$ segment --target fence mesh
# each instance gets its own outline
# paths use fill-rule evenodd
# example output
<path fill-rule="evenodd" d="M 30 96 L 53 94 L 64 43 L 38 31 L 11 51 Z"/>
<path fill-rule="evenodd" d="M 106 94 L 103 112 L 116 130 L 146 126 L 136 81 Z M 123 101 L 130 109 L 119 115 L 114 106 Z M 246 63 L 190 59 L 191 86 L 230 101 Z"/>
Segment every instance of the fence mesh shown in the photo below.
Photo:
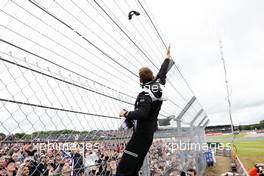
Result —
<path fill-rule="evenodd" d="M 137 73 L 138 69 L 143 66 L 148 66 L 156 72 L 164 57 L 163 45 L 153 26 L 153 21 L 150 21 L 145 2 L 137 1 L 122 1 L 110 0 L 87 1 L 27 0 L 3 0 L 0 7 L 0 106 L 1 160 L 14 159 L 18 169 L 17 172 L 22 175 L 47 174 L 77 175 L 83 172 L 87 175 L 106 174 L 113 174 L 127 142 L 132 132 L 118 129 L 123 121 L 118 116 L 118 112 L 122 109 L 133 110 L 136 95 L 140 92 Z M 205 141 L 204 128 L 208 123 L 206 115 L 177 66 L 168 73 L 168 82 L 166 88 L 169 93 L 169 100 L 165 102 L 160 112 L 159 121 L 161 128 L 156 132 L 154 141 L 141 172 L 145 175 L 171 175 L 194 167 L 201 176 L 205 167 L 202 150 L 181 150 L 175 145 L 181 143 L 197 143 L 202 145 Z M 135 9 L 141 12 L 140 16 L 128 21 L 127 16 L 128 12 Z"/>

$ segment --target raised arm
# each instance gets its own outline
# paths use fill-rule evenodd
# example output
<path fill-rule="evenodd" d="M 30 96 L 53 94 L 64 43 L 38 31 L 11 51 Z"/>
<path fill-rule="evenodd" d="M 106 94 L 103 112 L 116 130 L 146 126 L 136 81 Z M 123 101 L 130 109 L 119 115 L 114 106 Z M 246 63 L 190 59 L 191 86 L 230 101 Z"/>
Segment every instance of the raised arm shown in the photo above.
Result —
<path fill-rule="evenodd" d="M 166 53 L 166 57 L 163 63 L 162 64 L 160 69 L 156 77 L 156 80 L 160 82 L 160 84 L 165 85 L 166 81 L 166 75 L 172 66 L 173 66 L 174 62 L 171 58 L 170 47 L 171 46 L 169 46 Z"/>

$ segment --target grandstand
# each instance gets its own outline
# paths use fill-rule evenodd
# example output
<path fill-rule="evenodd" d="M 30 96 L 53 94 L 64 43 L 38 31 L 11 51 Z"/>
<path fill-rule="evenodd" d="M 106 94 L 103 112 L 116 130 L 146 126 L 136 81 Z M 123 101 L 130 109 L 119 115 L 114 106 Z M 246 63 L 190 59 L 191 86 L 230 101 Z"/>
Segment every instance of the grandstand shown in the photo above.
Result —
<path fill-rule="evenodd" d="M 208 135 L 208 133 L 232 133 L 231 126 L 232 125 L 218 125 L 216 126 L 207 126 L 205 129 L 205 131 Z M 233 126 L 234 130 L 238 130 L 238 126 Z"/>

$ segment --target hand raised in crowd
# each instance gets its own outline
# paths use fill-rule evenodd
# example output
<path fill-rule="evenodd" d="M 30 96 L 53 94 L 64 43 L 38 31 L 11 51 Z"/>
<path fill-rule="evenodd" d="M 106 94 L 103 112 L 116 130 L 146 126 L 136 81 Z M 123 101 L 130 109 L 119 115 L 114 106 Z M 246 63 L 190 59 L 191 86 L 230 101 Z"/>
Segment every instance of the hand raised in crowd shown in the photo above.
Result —
<path fill-rule="evenodd" d="M 27 165 L 25 164 L 21 164 L 16 175 L 19 176 L 28 176 L 29 174 L 29 169 Z"/>

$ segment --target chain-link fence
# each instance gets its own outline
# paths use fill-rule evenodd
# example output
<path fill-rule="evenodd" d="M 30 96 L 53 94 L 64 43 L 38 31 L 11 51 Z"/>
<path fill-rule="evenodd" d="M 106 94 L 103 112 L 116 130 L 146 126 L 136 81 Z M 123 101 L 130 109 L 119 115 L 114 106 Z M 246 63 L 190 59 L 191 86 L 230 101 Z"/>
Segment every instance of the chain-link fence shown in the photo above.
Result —
<path fill-rule="evenodd" d="M 182 128 L 181 134 L 179 134 L 177 128 L 173 128 L 168 130 L 160 129 L 156 134 L 156 140 L 154 140 L 153 145 L 150 151 L 150 167 L 152 175 L 175 175 L 179 174 L 183 172 L 187 173 L 188 169 L 195 169 L 199 175 L 204 175 L 204 170 L 206 167 L 206 163 L 204 157 L 204 152 L 206 147 L 205 134 L 202 128 L 184 127 L 186 128 Z"/>
<path fill-rule="evenodd" d="M 82 172 L 88 175 L 107 175 L 114 174 L 116 167 L 132 131 L 119 130 L 122 121 L 118 116 L 118 112 L 122 109 L 133 110 L 136 95 L 140 92 L 137 73 L 140 67 L 148 66 L 156 72 L 163 59 L 163 42 L 161 34 L 157 35 L 157 29 L 146 6 L 140 1 L 118 1 L 114 0 L 110 2 L 98 1 L 78 1 L 30 0 L 17 1 L 5 0 L 0 5 L 0 98 L 1 168 L 4 162 L 5 168 L 0 171 L 5 172 L 14 170 L 21 175 L 77 175 Z M 199 175 L 203 174 L 205 165 L 201 146 L 205 143 L 204 128 L 209 122 L 205 113 L 193 94 L 193 92 L 177 66 L 169 72 L 166 88 L 169 93 L 169 100 L 164 103 L 160 112 L 159 119 L 160 129 L 156 132 L 154 141 L 141 172 L 145 175 L 172 175 L 192 168 L 196 169 Z M 127 12 L 135 9 L 141 12 L 140 18 L 134 17 L 130 22 L 127 18 Z M 195 148 L 187 148 L 181 149 L 181 145 L 200 145 Z"/>

